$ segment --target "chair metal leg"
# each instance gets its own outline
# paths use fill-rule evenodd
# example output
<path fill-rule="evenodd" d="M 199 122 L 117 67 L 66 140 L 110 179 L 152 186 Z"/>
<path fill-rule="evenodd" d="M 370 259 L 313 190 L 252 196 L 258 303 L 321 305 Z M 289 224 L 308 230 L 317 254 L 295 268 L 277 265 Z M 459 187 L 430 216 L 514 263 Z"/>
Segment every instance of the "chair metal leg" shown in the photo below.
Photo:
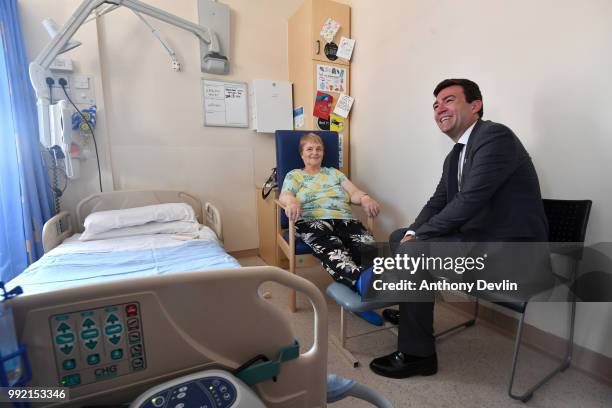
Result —
<path fill-rule="evenodd" d="M 468 328 L 474 325 L 478 317 L 479 307 L 479 303 L 478 299 L 476 299 L 475 304 L 474 314 L 472 319 L 466 321 L 445 330 L 434 335 L 435 338 L 438 338 L 456 330 L 462 328 Z"/>
<path fill-rule="evenodd" d="M 341 305 L 340 312 L 340 332 L 341 344 L 342 348 L 345 348 L 346 344 L 346 329 L 345 325 L 346 323 L 345 319 L 346 317 L 345 315 L 346 313 L 343 307 Z"/>
<path fill-rule="evenodd" d="M 359 366 L 359 362 L 357 358 L 346 348 L 347 331 L 345 326 L 346 322 L 346 312 L 341 305 L 340 312 L 340 339 L 337 339 L 334 335 L 330 336 L 332 342 L 340 351 L 344 357 L 348 360 L 351 365 L 355 368 Z"/>
<path fill-rule="evenodd" d="M 521 315 L 517 332 L 514 349 L 511 373 L 508 390 L 508 394 L 511 398 L 525 402 L 532 398 L 534 392 L 558 373 L 563 371 L 569 367 L 572 356 L 575 313 L 575 299 L 572 298 L 570 316 L 570 331 L 566 353 L 560 365 L 553 370 L 541 380 L 522 394 L 514 394 L 512 390 L 516 372 L 516 368 L 518 361 L 518 357 L 523 330 L 526 309 Z"/>

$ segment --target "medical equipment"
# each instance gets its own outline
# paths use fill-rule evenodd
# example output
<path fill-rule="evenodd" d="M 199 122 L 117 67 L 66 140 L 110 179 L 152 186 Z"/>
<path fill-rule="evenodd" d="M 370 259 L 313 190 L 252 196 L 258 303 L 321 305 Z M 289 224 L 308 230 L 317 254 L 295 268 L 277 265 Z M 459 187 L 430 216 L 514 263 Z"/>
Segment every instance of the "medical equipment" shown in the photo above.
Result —
<path fill-rule="evenodd" d="M 308 297 L 314 308 L 314 343 L 309 349 L 283 364 L 276 382 L 269 380 L 256 385 L 254 389 L 267 407 L 305 406 L 310 407 L 325 406 L 327 347 L 327 313 L 325 300 L 319 290 L 311 283 L 274 267 L 251 267 L 246 268 L 175 274 L 103 283 L 17 297 L 14 301 L 15 322 L 19 340 L 30 345 L 30 357 L 33 375 L 30 386 L 64 385 L 70 387 L 70 404 L 83 406 L 91 403 L 116 405 L 130 401 L 149 388 L 167 380 L 206 369 L 234 369 L 258 355 L 276 356 L 279 351 L 294 343 L 295 336 L 287 316 L 259 295 L 258 289 L 264 282 L 272 281 L 300 291 Z"/>
<path fill-rule="evenodd" d="M 44 27 L 51 38 L 56 37 L 59 31 L 59 28 L 56 22 L 52 18 L 48 18 L 41 21 Z M 58 54 L 61 54 L 71 50 L 83 44 L 79 41 L 71 40 L 66 43 L 66 44 L 60 51 Z"/>
<path fill-rule="evenodd" d="M 220 370 L 207 370 L 172 380 L 151 389 L 144 393 L 131 404 L 129 408 L 158 408 L 167 406 L 180 407 L 240 408 L 265 408 L 262 402 L 250 388 L 239 379 L 227 372 Z"/>
<path fill-rule="evenodd" d="M 72 148 L 72 115 L 74 111 L 66 100 L 61 100 L 49 107 L 49 112 L 51 129 L 49 137 L 41 141 L 44 147 L 49 148 L 54 146 L 58 146 L 64 158 L 66 176 L 71 179 L 78 178 L 79 172 L 79 168 L 78 161 L 72 160 L 72 156 L 71 152 Z"/>
<path fill-rule="evenodd" d="M 174 379 L 153 388 L 145 392 L 132 403 L 129 408 L 145 408 L 176 407 L 180 408 L 199 407 L 237 408 L 241 407 L 250 408 L 265 408 L 261 401 L 245 383 L 230 373 L 220 370 L 206 370 L 201 372 Z M 392 404 L 383 396 L 375 390 L 334 374 L 327 374 L 327 403 L 336 402 L 350 396 L 367 401 L 379 408 L 393 408 Z"/>
<path fill-rule="evenodd" d="M 52 126 L 50 108 L 51 94 L 47 78 L 52 78 L 48 70 L 55 58 L 75 44 L 70 45 L 70 40 L 81 25 L 85 23 L 91 14 L 101 13 L 105 14 L 121 6 L 126 7 L 139 14 L 147 15 L 170 24 L 191 32 L 198 37 L 200 41 L 208 45 L 208 53 L 202 57 L 201 64 L 202 71 L 214 74 L 227 74 L 229 70 L 229 63 L 226 57 L 220 54 L 219 44 L 215 33 L 210 29 L 188 21 L 137 0 L 84 0 L 60 31 L 55 35 L 49 43 L 29 66 L 30 79 L 37 98 L 37 110 L 39 122 L 39 136 L 41 143 L 45 146 L 52 146 L 51 141 Z M 67 172 L 72 171 L 73 166 L 70 151 L 62 148 Z M 50 33 L 55 34 L 55 28 L 51 21 L 44 25 L 50 27 Z M 103 9 L 104 5 L 111 5 Z"/>

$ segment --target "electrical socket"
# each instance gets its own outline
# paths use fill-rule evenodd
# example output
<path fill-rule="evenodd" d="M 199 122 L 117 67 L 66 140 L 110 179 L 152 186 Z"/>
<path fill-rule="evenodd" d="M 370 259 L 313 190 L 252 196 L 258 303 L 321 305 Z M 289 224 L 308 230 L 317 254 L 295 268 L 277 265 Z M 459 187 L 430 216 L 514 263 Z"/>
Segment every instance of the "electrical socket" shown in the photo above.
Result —
<path fill-rule="evenodd" d="M 61 86 L 59 82 L 59 81 L 63 79 L 66 83 L 65 87 L 66 89 L 70 89 L 70 82 L 68 76 L 60 74 L 55 74 L 51 75 L 55 82 L 53 85 L 54 88 L 60 88 L 61 90 Z"/>

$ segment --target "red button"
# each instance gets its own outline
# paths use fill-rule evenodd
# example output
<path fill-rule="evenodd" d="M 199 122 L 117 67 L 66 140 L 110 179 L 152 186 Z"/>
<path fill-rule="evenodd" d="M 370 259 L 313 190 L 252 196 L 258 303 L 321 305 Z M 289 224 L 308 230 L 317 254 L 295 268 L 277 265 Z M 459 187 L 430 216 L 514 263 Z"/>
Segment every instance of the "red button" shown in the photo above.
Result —
<path fill-rule="evenodd" d="M 125 307 L 125 310 L 128 317 L 131 316 L 136 316 L 138 313 L 138 308 L 136 304 L 130 304 Z"/>

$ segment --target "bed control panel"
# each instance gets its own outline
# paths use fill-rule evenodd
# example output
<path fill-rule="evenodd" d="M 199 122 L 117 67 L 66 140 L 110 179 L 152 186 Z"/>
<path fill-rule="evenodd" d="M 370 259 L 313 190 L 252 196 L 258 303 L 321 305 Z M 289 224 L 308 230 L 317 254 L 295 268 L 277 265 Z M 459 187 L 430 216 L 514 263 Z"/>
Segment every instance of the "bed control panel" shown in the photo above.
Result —
<path fill-rule="evenodd" d="M 140 396 L 131 404 L 130 408 L 231 408 L 243 407 L 256 408 L 265 408 L 263 404 L 253 391 L 240 380 L 229 373 L 221 370 L 207 370 L 177 378 L 166 382 L 148 390 Z"/>
<path fill-rule="evenodd" d="M 136 302 L 131 302 L 51 316 L 49 320 L 59 384 L 68 388 L 97 382 L 142 370 L 147 367 L 144 346 L 144 336 L 140 304 Z"/>

